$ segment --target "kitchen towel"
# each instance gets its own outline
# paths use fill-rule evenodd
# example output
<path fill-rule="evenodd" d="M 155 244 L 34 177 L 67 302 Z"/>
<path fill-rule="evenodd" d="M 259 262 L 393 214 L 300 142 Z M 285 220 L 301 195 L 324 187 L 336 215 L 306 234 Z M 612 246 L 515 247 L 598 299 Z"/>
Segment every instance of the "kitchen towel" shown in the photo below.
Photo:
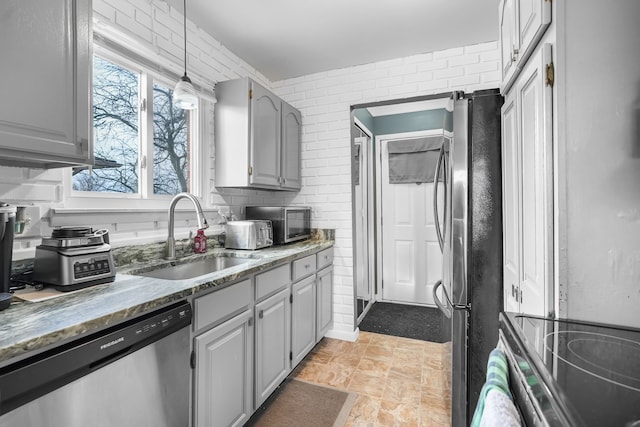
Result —
<path fill-rule="evenodd" d="M 439 151 L 444 142 L 444 136 L 434 136 L 410 139 L 388 141 L 388 147 L 389 184 L 413 183 L 425 183 L 434 181 L 434 174 L 439 155 Z"/>
<path fill-rule="evenodd" d="M 518 413 L 513 403 L 508 380 L 508 367 L 506 357 L 502 350 L 496 348 L 490 353 L 487 365 L 487 369 L 486 380 L 481 391 L 471 425 L 473 427 L 504 426 L 517 426 L 521 425 Z M 495 396 L 496 392 L 503 396 Z M 506 397 L 506 400 L 501 397 Z"/>

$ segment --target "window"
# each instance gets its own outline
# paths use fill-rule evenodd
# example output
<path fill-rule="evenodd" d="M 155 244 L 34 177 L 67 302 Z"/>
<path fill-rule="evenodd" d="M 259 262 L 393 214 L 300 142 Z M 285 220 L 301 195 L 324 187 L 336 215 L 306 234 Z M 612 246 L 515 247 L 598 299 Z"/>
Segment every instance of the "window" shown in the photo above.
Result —
<path fill-rule="evenodd" d="M 97 195 L 115 194 L 127 198 L 150 198 L 163 195 L 174 195 L 181 192 L 192 192 L 193 183 L 190 182 L 193 175 L 194 155 L 197 151 L 197 110 L 186 111 L 175 107 L 172 102 L 173 84 L 170 79 L 146 71 L 113 54 L 108 54 L 93 56 L 93 133 L 95 165 L 90 168 L 74 168 L 72 175 L 72 186 L 74 195 L 88 194 Z"/>

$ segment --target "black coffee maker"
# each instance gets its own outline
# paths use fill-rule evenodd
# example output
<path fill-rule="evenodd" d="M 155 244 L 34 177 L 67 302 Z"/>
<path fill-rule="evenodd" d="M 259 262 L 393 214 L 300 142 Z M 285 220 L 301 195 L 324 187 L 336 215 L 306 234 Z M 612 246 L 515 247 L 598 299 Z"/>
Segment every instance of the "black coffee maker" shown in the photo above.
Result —
<path fill-rule="evenodd" d="M 0 310 L 7 308 L 11 301 L 11 294 L 9 293 L 12 262 L 12 256 L 14 235 L 14 231 L 16 215 L 16 206 L 11 206 L 0 201 L 0 292 Z"/>

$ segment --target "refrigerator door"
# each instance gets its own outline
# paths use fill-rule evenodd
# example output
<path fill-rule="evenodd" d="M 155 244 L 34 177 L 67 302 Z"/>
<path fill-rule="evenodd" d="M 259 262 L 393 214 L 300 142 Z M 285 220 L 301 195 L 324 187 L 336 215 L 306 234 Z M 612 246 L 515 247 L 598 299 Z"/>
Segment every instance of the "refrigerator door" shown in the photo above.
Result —
<path fill-rule="evenodd" d="M 451 228 L 451 233 L 445 241 L 445 257 L 450 261 L 450 283 L 444 283 L 443 287 L 449 297 L 452 310 L 451 326 L 452 330 L 452 355 L 451 359 L 452 385 L 452 426 L 467 426 L 467 418 L 468 404 L 467 400 L 468 319 L 467 268 L 468 246 L 468 223 L 469 143 L 469 99 L 457 99 L 454 104 L 453 121 L 453 140 L 450 148 Z M 447 258 L 447 245 L 450 254 Z"/>

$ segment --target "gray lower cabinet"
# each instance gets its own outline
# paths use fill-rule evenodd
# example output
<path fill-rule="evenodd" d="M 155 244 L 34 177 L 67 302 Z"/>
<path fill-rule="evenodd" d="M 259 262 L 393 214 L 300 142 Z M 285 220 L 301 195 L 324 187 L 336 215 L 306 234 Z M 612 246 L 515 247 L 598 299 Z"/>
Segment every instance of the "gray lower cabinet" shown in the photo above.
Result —
<path fill-rule="evenodd" d="M 212 427 L 241 426 L 249 419 L 253 412 L 252 401 L 253 379 L 253 314 L 251 308 L 195 338 L 195 351 L 197 363 L 195 378 L 195 427 Z"/>
<path fill-rule="evenodd" d="M 315 320 L 316 304 L 316 277 L 314 275 L 293 284 L 291 289 L 292 297 L 291 341 L 292 355 L 292 368 L 296 366 L 316 344 L 316 324 Z"/>
<path fill-rule="evenodd" d="M 291 323 L 290 288 L 288 287 L 276 294 L 255 305 L 255 315 L 256 321 L 255 326 L 255 398 L 256 408 L 263 403 L 266 399 L 287 376 L 290 369 L 290 327 Z"/>
<path fill-rule="evenodd" d="M 316 342 L 320 341 L 331 327 L 332 323 L 332 304 L 333 272 L 333 267 L 332 265 L 317 272 L 317 310 L 316 317 L 317 321 L 316 332 Z"/>
<path fill-rule="evenodd" d="M 193 427 L 242 426 L 324 335 L 332 325 L 333 247 L 324 250 L 275 267 L 194 299 L 194 394 L 193 398 L 194 410 Z"/>

